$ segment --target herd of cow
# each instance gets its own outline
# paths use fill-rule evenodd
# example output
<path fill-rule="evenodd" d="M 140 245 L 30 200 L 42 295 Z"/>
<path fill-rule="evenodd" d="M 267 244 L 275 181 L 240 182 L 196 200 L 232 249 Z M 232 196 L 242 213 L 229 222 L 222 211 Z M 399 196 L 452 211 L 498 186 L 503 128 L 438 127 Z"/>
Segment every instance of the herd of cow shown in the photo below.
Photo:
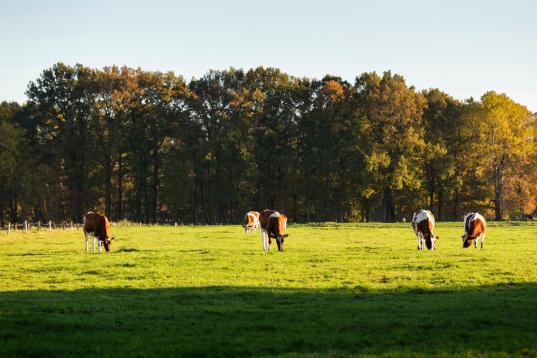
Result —
<path fill-rule="evenodd" d="M 246 234 L 255 232 L 259 227 L 264 252 L 270 250 L 271 240 L 275 238 L 279 251 L 283 251 L 284 238 L 288 236 L 285 232 L 287 225 L 287 216 L 275 210 L 266 209 L 262 212 L 252 211 L 246 213 L 243 226 Z M 107 218 L 103 215 L 89 211 L 84 218 L 83 230 L 85 238 L 86 251 L 88 251 L 88 235 L 93 235 L 92 248 L 94 252 L 96 242 L 100 253 L 103 245 L 108 253 L 113 239 L 110 234 L 110 224 Z M 418 243 L 418 250 L 423 250 L 424 246 L 431 250 L 436 250 L 436 241 L 440 238 L 434 234 L 435 220 L 431 212 L 427 210 L 421 210 L 413 215 L 412 226 L 417 237 Z M 473 242 L 476 249 L 479 241 L 482 249 L 485 240 L 486 222 L 483 216 L 476 212 L 467 214 L 464 218 L 464 234 L 462 237 L 463 247 L 466 248 L 471 246 Z"/>
<path fill-rule="evenodd" d="M 427 210 L 421 210 L 418 212 L 413 214 L 412 226 L 416 234 L 418 242 L 418 250 L 424 250 L 424 245 L 430 250 L 436 250 L 436 242 L 440 237 L 434 234 L 435 220 L 431 212 Z M 486 222 L 485 218 L 477 212 L 465 215 L 464 220 L 464 234 L 462 237 L 463 248 L 469 248 L 473 243 L 476 249 L 479 241 L 482 249 L 485 240 Z"/>

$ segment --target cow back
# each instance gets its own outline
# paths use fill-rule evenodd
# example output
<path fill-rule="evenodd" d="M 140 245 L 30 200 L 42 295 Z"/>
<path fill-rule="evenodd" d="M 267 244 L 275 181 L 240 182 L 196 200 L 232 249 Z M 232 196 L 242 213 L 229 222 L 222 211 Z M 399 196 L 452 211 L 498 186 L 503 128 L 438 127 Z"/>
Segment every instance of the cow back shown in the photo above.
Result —
<path fill-rule="evenodd" d="M 486 222 L 484 218 L 478 213 L 473 213 L 468 215 L 465 219 L 465 232 L 468 238 L 475 238 L 486 232 Z"/>
<path fill-rule="evenodd" d="M 103 215 L 93 212 L 89 212 L 84 218 L 84 231 L 88 233 L 93 233 L 94 236 L 101 240 L 105 240 L 110 237 L 110 224 L 107 218 Z"/>
<path fill-rule="evenodd" d="M 269 237 L 275 237 L 279 235 L 282 235 L 286 228 L 287 218 L 284 214 L 282 214 L 274 210 L 265 209 L 260 215 L 259 219 L 261 227 L 268 232 Z"/>
<path fill-rule="evenodd" d="M 267 230 L 268 223 L 271 216 L 275 211 L 275 210 L 266 209 L 260 214 L 259 219 L 261 228 L 262 228 L 265 230 Z"/>
<path fill-rule="evenodd" d="M 473 225 L 473 223 L 472 225 L 475 215 L 475 213 L 469 213 L 471 214 L 467 214 L 464 219 L 465 220 L 464 224 L 465 234 L 467 234 L 471 233 Z"/>
<path fill-rule="evenodd" d="M 426 210 L 421 210 L 413 215 L 412 225 L 416 233 L 420 232 L 425 235 L 434 235 L 435 221 L 434 217 L 430 211 Z"/>
<path fill-rule="evenodd" d="M 246 213 L 244 221 L 245 221 L 245 225 L 251 225 L 258 221 L 260 216 L 260 213 L 256 211 L 248 211 L 250 212 Z"/>
<path fill-rule="evenodd" d="M 432 249 L 433 245 L 434 229 L 435 225 L 435 221 L 434 217 L 430 211 L 421 209 L 417 214 L 416 212 L 413 216 L 412 225 L 416 234 L 421 233 L 425 239 L 425 243 L 428 249 Z"/>

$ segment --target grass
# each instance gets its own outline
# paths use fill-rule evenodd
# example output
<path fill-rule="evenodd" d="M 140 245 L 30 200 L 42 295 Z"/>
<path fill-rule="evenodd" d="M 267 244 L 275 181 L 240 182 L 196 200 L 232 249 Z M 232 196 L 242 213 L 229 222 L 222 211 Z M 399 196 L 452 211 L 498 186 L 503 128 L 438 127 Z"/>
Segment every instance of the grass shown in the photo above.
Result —
<path fill-rule="evenodd" d="M 415 236 L 408 224 L 325 224 L 289 226 L 284 252 L 263 252 L 259 234 L 246 237 L 240 226 L 200 226 L 115 228 L 113 232 L 116 238 L 110 254 L 85 253 L 82 232 L 65 230 L 2 234 L 0 238 L 0 356 L 209 356 L 347 356 L 453 356 L 537 356 L 537 225 L 513 223 L 490 223 L 484 249 L 461 249 L 461 223 L 439 223 L 436 231 L 440 236 L 437 251 L 418 251 Z"/>

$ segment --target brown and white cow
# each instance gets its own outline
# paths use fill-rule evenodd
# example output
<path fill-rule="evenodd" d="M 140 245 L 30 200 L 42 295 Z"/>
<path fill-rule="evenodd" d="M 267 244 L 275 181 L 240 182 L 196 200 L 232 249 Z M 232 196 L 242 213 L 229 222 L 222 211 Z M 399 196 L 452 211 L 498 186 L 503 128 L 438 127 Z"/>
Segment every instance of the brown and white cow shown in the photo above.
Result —
<path fill-rule="evenodd" d="M 464 218 L 464 234 L 462 237 L 463 245 L 464 249 L 470 247 L 473 240 L 475 248 L 477 248 L 478 240 L 482 249 L 485 239 L 486 221 L 483 216 L 476 212 L 467 214 Z"/>
<path fill-rule="evenodd" d="M 424 250 L 424 245 L 430 250 L 436 250 L 436 241 L 440 238 L 434 234 L 435 222 L 434 217 L 430 211 L 421 209 L 418 213 L 414 213 L 412 221 L 412 226 L 417 236 L 418 242 L 418 250 Z"/>
<path fill-rule="evenodd" d="M 256 211 L 250 211 L 246 213 L 244 220 L 244 224 L 245 234 L 251 233 L 251 232 L 255 233 L 255 232 L 259 226 L 259 219 L 260 213 Z"/>
<path fill-rule="evenodd" d="M 270 250 L 271 238 L 275 238 L 278 246 L 278 251 L 283 251 L 284 238 L 288 236 L 288 234 L 284 234 L 287 224 L 287 217 L 277 211 L 273 210 L 265 209 L 260 215 L 259 222 L 260 220 L 260 232 L 264 251 Z"/>
<path fill-rule="evenodd" d="M 90 211 L 84 216 L 83 223 L 83 230 L 85 238 L 86 253 L 88 250 L 88 235 L 92 234 L 93 238 L 92 243 L 92 249 L 95 253 L 95 243 L 97 240 L 98 247 L 99 253 L 103 244 L 106 252 L 110 251 L 111 242 L 114 238 L 110 236 L 110 224 L 107 218 L 103 215 Z"/>

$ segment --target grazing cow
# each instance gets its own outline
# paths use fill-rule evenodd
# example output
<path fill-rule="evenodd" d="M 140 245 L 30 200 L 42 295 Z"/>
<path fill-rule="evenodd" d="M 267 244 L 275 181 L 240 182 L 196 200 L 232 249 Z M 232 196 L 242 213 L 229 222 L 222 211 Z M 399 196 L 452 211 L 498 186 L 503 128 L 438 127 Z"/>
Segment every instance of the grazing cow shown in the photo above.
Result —
<path fill-rule="evenodd" d="M 260 223 L 260 232 L 264 251 L 270 250 L 271 238 L 275 238 L 278 246 L 278 251 L 283 251 L 284 238 L 289 235 L 282 233 L 286 230 L 287 222 L 287 217 L 277 211 L 273 210 L 265 209 L 261 214 L 259 219 Z"/>
<path fill-rule="evenodd" d="M 245 234 L 247 234 L 251 232 L 255 233 L 255 232 L 259 226 L 259 219 L 260 213 L 256 211 L 250 211 L 246 213 L 244 220 L 244 224 Z"/>
<path fill-rule="evenodd" d="M 466 248 L 470 247 L 473 240 L 475 248 L 477 248 L 477 242 L 480 241 L 481 248 L 483 248 L 485 237 L 486 225 L 486 221 L 483 216 L 476 212 L 467 214 L 464 218 L 464 234 L 462 237 L 463 243 L 463 247 Z"/>
<path fill-rule="evenodd" d="M 435 221 L 434 217 L 430 211 L 423 209 L 413 215 L 412 224 L 414 230 L 417 236 L 418 242 L 418 250 L 424 250 L 424 243 L 429 250 L 436 250 L 436 241 L 440 238 L 434 234 Z"/>
<path fill-rule="evenodd" d="M 88 235 L 92 234 L 93 238 L 92 243 L 92 249 L 95 253 L 95 243 L 97 240 L 98 247 L 98 251 L 101 252 L 101 246 L 104 245 L 106 252 L 110 251 L 111 242 L 114 238 L 110 236 L 110 224 L 107 218 L 103 215 L 89 211 L 85 216 L 83 220 L 83 230 L 85 238 L 86 252 L 88 251 Z"/>

